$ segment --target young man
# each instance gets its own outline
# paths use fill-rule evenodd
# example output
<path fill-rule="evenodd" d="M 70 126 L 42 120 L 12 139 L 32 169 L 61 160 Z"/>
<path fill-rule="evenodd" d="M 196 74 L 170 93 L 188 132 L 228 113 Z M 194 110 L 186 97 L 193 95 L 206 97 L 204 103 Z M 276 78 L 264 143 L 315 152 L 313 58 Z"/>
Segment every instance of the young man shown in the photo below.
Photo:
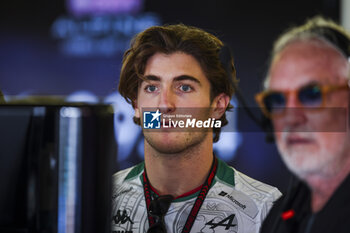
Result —
<path fill-rule="evenodd" d="M 272 121 L 278 148 L 282 158 L 287 166 L 296 176 L 290 191 L 276 203 L 265 222 L 262 229 L 263 233 L 274 233 L 278 232 L 289 233 L 312 233 L 333 232 L 342 233 L 349 232 L 350 224 L 348 217 L 350 213 L 350 135 L 348 126 L 349 112 L 350 37 L 343 28 L 331 21 L 326 20 L 320 17 L 315 17 L 302 26 L 291 29 L 281 36 L 275 43 L 268 75 L 266 81 L 266 91 L 256 96 L 265 113 Z"/>
<path fill-rule="evenodd" d="M 273 201 L 280 197 L 280 192 L 275 188 L 252 179 L 231 168 L 213 155 L 213 142 L 218 140 L 221 127 L 216 127 L 212 130 L 189 130 L 176 126 L 168 128 L 163 125 L 160 129 L 145 129 L 144 121 L 145 109 L 153 108 L 152 121 L 162 114 L 168 126 L 170 121 L 164 115 L 195 114 L 198 119 L 220 120 L 222 126 L 228 123 L 224 112 L 230 108 L 229 102 L 233 92 L 232 82 L 236 82 L 233 62 L 230 58 L 233 81 L 228 74 L 219 59 L 219 54 L 223 44 L 218 38 L 200 29 L 183 25 L 169 25 L 152 27 L 138 34 L 124 55 L 118 91 L 131 103 L 135 110 L 134 122 L 143 125 L 145 162 L 114 174 L 112 231 L 117 232 L 229 232 L 249 233 L 257 232 Z"/>

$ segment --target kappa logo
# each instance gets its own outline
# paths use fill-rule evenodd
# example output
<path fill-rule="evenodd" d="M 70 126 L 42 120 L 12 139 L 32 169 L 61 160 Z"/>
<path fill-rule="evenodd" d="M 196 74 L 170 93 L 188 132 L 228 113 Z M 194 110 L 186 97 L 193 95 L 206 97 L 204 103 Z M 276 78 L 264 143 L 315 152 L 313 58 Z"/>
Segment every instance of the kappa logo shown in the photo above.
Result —
<path fill-rule="evenodd" d="M 152 111 L 144 111 L 143 114 L 143 128 L 146 129 L 157 129 L 161 128 L 161 121 L 160 117 L 162 113 L 159 112 L 159 108 L 156 112 Z"/>
<path fill-rule="evenodd" d="M 211 226 L 210 229 L 213 229 L 217 227 L 225 227 L 225 230 L 228 230 L 232 227 L 237 229 L 237 220 L 234 213 L 226 218 L 216 223 L 214 223 L 215 218 L 213 219 L 204 225 L 208 225 Z"/>
<path fill-rule="evenodd" d="M 128 222 L 131 222 L 129 223 L 133 224 L 133 222 L 128 215 L 126 210 L 123 210 L 122 214 L 120 210 L 118 210 L 116 215 L 113 216 L 113 220 L 115 224 L 124 224 Z"/>

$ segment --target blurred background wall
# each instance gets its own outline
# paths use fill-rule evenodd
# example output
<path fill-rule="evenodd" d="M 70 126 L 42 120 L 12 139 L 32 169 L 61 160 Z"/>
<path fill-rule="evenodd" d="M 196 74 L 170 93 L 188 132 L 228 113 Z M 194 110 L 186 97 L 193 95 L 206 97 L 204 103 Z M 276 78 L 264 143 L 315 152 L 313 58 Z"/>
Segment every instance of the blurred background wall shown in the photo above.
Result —
<path fill-rule="evenodd" d="M 304 22 L 306 18 L 321 14 L 337 21 L 341 20 L 346 21 L 349 17 L 344 17 L 349 10 L 345 11 L 345 5 L 350 5 L 348 0 L 321 0 L 309 1 L 295 0 L 273 1 L 213 0 L 65 0 L 13 0 L 0 2 L 0 88 L 8 99 L 34 95 L 63 95 L 70 101 L 108 102 L 115 105 L 116 113 L 115 117 L 117 138 L 119 147 L 117 161 L 120 168 L 130 167 L 143 159 L 143 140 L 140 128 L 132 123 L 133 110 L 116 91 L 117 87 L 123 51 L 128 47 L 131 38 L 137 33 L 152 25 L 182 23 L 199 27 L 216 35 L 231 47 L 235 61 L 240 87 L 249 106 L 257 107 L 252 96 L 261 89 L 261 83 L 266 71 L 269 54 L 274 39 L 288 27 Z M 286 187 L 289 174 L 279 158 L 274 143 L 265 143 L 265 134 L 239 109 L 229 116 L 235 132 L 223 133 L 220 142 L 214 147 L 217 155 L 239 170 L 255 178 L 279 187 L 283 191 Z M 235 106 L 241 106 L 233 99 Z"/>

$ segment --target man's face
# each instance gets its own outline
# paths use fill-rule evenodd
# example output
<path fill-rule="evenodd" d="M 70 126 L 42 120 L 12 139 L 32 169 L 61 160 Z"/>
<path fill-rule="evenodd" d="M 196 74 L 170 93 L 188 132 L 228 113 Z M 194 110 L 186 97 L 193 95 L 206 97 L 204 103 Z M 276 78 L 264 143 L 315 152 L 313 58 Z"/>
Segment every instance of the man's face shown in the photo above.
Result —
<path fill-rule="evenodd" d="M 148 81 L 143 81 L 139 86 L 135 109 L 135 116 L 141 119 L 144 108 L 160 109 L 162 113 L 173 115 L 177 113 L 186 114 L 183 110 L 187 109 L 195 111 L 195 109 L 215 107 L 213 103 L 210 99 L 210 84 L 197 60 L 192 56 L 181 52 L 177 52 L 168 55 L 163 53 L 157 53 L 150 58 L 147 62 L 144 75 Z M 208 136 L 212 137 L 212 133 L 205 132 L 181 131 L 169 129 L 162 129 L 153 131 L 143 131 L 146 141 L 151 147 L 160 152 L 169 154 L 181 152 L 202 142 Z M 209 111 L 202 113 L 201 117 L 205 118 L 212 117 L 216 117 Z"/>
<path fill-rule="evenodd" d="M 339 114 L 339 112 L 331 110 L 332 107 L 348 109 L 349 99 L 349 92 L 345 89 L 332 92 L 325 96 L 325 109 L 318 111 L 303 108 L 296 95 L 289 95 L 286 104 L 287 110 L 283 116 L 273 118 L 273 122 L 278 148 L 287 166 L 295 173 L 302 178 L 315 174 L 321 174 L 328 175 L 336 173 L 341 167 L 344 162 L 350 155 L 350 139 L 348 131 L 344 124 L 347 120 L 347 113 Z M 329 47 L 319 44 L 314 44 L 309 41 L 303 42 L 293 42 L 285 48 L 275 57 L 270 70 L 270 76 L 269 89 L 282 91 L 296 90 L 311 83 L 317 83 L 321 85 L 341 85 L 347 83 L 346 74 L 347 76 L 346 60 L 341 58 L 338 52 Z M 325 132 L 329 128 L 332 132 Z M 333 129 L 339 130 L 335 133 Z"/>

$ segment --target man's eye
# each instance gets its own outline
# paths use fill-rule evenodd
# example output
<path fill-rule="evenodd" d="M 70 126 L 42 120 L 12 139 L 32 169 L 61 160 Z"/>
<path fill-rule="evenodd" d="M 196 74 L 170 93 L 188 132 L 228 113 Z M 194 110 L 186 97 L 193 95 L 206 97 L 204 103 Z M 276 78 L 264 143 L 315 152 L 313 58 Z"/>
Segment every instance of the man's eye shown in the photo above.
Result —
<path fill-rule="evenodd" d="M 180 85 L 179 89 L 184 92 L 189 92 L 193 90 L 193 88 L 189 85 Z"/>
<path fill-rule="evenodd" d="M 157 91 L 157 87 L 153 85 L 149 85 L 145 87 L 145 91 L 147 92 L 151 92 L 149 93 Z"/>

